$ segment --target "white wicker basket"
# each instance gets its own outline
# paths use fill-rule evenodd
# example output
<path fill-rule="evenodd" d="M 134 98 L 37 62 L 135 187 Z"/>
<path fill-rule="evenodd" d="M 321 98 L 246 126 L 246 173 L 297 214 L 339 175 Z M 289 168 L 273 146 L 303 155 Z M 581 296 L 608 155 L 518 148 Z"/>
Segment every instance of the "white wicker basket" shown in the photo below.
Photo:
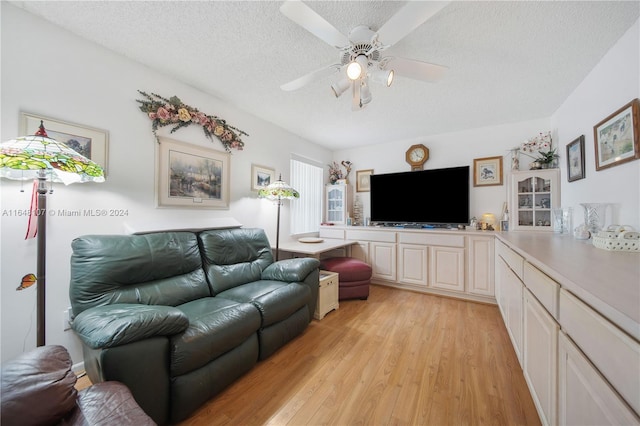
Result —
<path fill-rule="evenodd" d="M 626 225 L 610 225 L 606 231 L 600 231 L 597 235 L 593 236 L 592 241 L 593 245 L 598 248 L 611 251 L 619 251 L 640 253 L 640 232 L 636 232 L 633 227 Z"/>

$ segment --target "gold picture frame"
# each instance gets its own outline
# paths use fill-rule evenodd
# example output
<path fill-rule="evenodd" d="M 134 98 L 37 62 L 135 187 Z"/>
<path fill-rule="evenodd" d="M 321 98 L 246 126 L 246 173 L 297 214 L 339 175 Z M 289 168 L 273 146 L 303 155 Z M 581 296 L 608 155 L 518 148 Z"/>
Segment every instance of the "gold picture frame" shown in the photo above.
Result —
<path fill-rule="evenodd" d="M 640 158 L 640 101 L 636 98 L 619 109 L 594 126 L 594 139 L 595 151 L 596 171 L 615 166 Z"/>
<path fill-rule="evenodd" d="M 275 169 L 260 165 L 252 164 L 251 171 L 251 191 L 258 191 L 272 183 L 276 180 L 275 173 Z"/>
<path fill-rule="evenodd" d="M 356 170 L 356 192 L 370 192 L 370 177 L 374 171 L 373 169 L 367 169 L 363 170 Z"/>
<path fill-rule="evenodd" d="M 42 122 L 49 137 L 63 143 L 75 151 L 90 159 L 101 166 L 104 171 L 104 175 L 107 176 L 109 135 L 107 131 L 100 129 L 27 112 L 20 112 L 20 120 L 19 131 L 22 136 L 34 135 Z"/>
<path fill-rule="evenodd" d="M 156 197 L 157 207 L 174 207 L 208 209 L 228 209 L 230 196 L 230 153 L 219 151 L 178 141 L 163 137 L 159 137 L 156 147 L 156 180 L 157 184 Z"/>
<path fill-rule="evenodd" d="M 473 167 L 474 171 L 474 187 L 483 186 L 496 186 L 503 185 L 503 156 L 496 156 L 494 157 L 489 157 L 474 159 L 474 163 Z"/>

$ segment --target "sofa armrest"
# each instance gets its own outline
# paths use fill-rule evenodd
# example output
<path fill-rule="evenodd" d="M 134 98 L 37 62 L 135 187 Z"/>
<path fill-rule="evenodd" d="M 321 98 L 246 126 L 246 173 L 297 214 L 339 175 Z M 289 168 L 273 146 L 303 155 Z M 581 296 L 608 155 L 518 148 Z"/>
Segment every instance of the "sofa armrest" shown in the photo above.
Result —
<path fill-rule="evenodd" d="M 185 330 L 189 326 L 189 321 L 185 314 L 177 308 L 168 306 L 129 304 L 113 304 L 88 309 L 80 313 L 72 322 L 72 327 L 86 345 L 93 349 L 113 347 L 146 339 L 151 337 L 173 335 Z"/>
<path fill-rule="evenodd" d="M 318 259 L 312 258 L 295 258 L 278 261 L 268 266 L 262 273 L 262 279 L 269 280 L 273 280 L 289 282 L 303 282 L 308 275 L 319 268 L 320 262 Z"/>

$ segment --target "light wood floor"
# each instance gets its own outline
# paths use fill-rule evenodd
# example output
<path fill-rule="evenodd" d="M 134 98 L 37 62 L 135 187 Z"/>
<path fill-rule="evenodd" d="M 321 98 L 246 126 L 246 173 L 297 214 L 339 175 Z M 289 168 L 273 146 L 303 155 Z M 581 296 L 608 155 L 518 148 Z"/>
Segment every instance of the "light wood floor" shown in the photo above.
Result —
<path fill-rule="evenodd" d="M 180 426 L 230 425 L 536 425 L 540 422 L 497 306 L 462 301 L 373 285 L 368 301 L 341 301 L 339 310 L 330 313 L 321 321 L 313 321 L 302 335 L 259 364 L 199 410 Z"/>

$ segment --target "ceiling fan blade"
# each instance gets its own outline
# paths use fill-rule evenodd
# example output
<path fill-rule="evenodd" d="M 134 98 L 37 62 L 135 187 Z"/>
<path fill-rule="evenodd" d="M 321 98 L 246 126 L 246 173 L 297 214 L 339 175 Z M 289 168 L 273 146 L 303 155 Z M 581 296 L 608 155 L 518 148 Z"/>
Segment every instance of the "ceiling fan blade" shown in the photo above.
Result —
<path fill-rule="evenodd" d="M 293 91 L 299 89 L 308 84 L 316 80 L 319 80 L 327 77 L 330 75 L 335 73 L 340 70 L 341 64 L 333 64 L 328 66 L 327 66 L 309 73 L 290 82 L 284 84 L 279 87 L 285 91 Z"/>
<path fill-rule="evenodd" d="M 397 12 L 377 31 L 378 37 L 378 41 L 386 47 L 389 47 L 395 44 L 430 18 L 451 2 L 448 1 L 409 1 Z"/>
<path fill-rule="evenodd" d="M 443 78 L 449 67 L 410 59 L 393 57 L 391 58 L 384 58 L 389 60 L 384 64 L 383 69 L 388 70 L 393 70 L 395 74 L 401 76 L 423 81 L 434 82 Z"/>
<path fill-rule="evenodd" d="M 280 10 L 285 16 L 330 45 L 340 49 L 350 45 L 348 38 L 339 31 L 331 24 L 305 4 L 297 0 L 288 0 L 281 5 Z"/>

